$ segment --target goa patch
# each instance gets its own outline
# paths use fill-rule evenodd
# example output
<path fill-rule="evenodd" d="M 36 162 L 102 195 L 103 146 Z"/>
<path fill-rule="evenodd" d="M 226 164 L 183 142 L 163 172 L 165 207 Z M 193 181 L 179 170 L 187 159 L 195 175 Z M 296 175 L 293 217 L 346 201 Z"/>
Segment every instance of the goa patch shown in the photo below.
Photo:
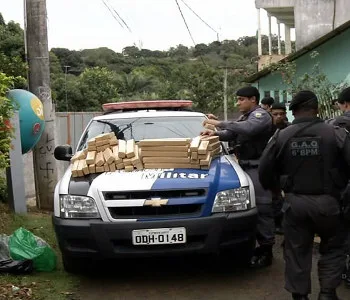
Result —
<path fill-rule="evenodd" d="M 294 157 L 302 157 L 317 156 L 321 155 L 320 151 L 321 139 L 320 137 L 302 137 L 298 138 L 292 138 L 290 142 L 290 147 L 291 155 Z"/>

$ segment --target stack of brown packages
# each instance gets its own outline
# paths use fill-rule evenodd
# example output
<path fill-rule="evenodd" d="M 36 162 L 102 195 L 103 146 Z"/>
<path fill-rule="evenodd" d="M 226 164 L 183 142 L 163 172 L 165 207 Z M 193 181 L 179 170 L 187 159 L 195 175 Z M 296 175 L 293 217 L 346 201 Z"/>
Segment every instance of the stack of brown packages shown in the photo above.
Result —
<path fill-rule="evenodd" d="M 89 174 L 107 172 L 111 172 L 122 169 L 129 172 L 135 169 L 143 169 L 142 161 L 139 156 L 138 146 L 136 145 L 134 140 L 118 140 L 114 133 L 109 133 L 105 134 L 102 134 L 88 141 L 88 148 L 78 152 L 72 157 L 71 162 L 73 163 L 72 170 L 72 177 L 80 177 Z"/>
<path fill-rule="evenodd" d="M 113 132 L 112 133 L 102 134 L 88 141 L 88 148 L 78 152 L 71 159 L 73 177 L 81 177 L 90 174 L 106 172 L 113 172 L 117 170 L 123 170 L 130 172 L 134 170 L 151 169 L 188 168 L 201 169 L 209 169 L 212 159 L 222 151 L 218 137 L 203 137 L 199 136 L 193 139 L 188 138 L 170 139 L 148 139 L 142 140 L 136 144 L 134 140 L 118 140 Z"/>

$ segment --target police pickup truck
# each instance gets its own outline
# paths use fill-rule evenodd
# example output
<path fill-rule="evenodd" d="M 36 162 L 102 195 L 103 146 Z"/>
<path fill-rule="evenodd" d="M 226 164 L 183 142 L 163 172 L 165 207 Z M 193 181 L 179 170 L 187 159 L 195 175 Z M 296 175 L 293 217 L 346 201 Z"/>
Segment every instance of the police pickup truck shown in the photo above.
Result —
<path fill-rule="evenodd" d="M 233 259 L 238 252 L 240 261 L 249 261 L 255 246 L 255 230 L 257 219 L 254 189 L 250 178 L 237 163 L 233 155 L 229 155 L 223 145 L 222 154 L 211 162 L 209 170 L 195 169 L 148 169 L 126 172 L 122 170 L 89 175 L 82 177 L 73 177 L 70 166 L 55 187 L 53 222 L 65 269 L 70 272 L 79 271 L 85 263 L 96 259 L 172 255 L 181 255 L 197 253 L 219 253 L 227 248 Z M 88 140 L 103 133 L 114 132 L 118 139 L 133 140 L 168 138 L 194 138 L 203 130 L 202 124 L 206 117 L 203 113 L 194 112 L 189 109 L 192 101 L 168 101 L 140 101 L 109 104 L 104 105 L 105 113 L 92 119 L 84 130 L 78 144 L 76 151 L 86 148 Z M 54 157 L 58 160 L 69 161 L 73 152 L 70 145 L 56 146 Z"/>

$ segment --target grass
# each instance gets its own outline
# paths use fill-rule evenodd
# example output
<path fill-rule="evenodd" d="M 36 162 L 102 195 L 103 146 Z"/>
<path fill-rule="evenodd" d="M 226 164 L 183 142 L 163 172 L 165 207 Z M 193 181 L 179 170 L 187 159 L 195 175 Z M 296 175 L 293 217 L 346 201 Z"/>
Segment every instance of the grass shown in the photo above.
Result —
<path fill-rule="evenodd" d="M 57 255 L 57 267 L 55 271 L 51 272 L 38 272 L 34 271 L 32 274 L 23 276 L 19 275 L 0 275 L 0 299 L 18 299 L 25 300 L 29 299 L 42 300 L 67 300 L 78 299 L 77 295 L 74 293 L 77 289 L 79 283 L 78 278 L 67 273 L 63 269 L 60 252 L 56 240 L 51 220 L 51 213 L 43 212 L 36 209 L 31 209 L 27 215 L 16 215 L 10 212 L 6 205 L 0 203 L 0 234 L 4 234 L 11 235 L 17 228 L 22 227 L 30 231 L 35 235 L 45 240 L 53 249 Z"/>

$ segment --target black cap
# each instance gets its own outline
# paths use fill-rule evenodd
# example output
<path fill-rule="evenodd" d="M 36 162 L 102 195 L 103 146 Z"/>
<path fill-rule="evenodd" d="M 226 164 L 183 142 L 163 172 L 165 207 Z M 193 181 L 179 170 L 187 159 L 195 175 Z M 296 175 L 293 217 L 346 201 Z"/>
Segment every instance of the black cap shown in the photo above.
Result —
<path fill-rule="evenodd" d="M 271 106 L 274 102 L 274 98 L 270 97 L 264 97 L 261 101 L 262 104 L 269 105 Z"/>
<path fill-rule="evenodd" d="M 272 104 L 271 108 L 272 110 L 275 109 L 281 109 L 286 111 L 286 107 L 284 103 L 277 102 L 277 103 Z"/>
<path fill-rule="evenodd" d="M 236 93 L 237 96 L 246 97 L 251 97 L 255 96 L 258 103 L 260 96 L 258 89 L 256 87 L 248 86 L 246 87 L 244 87 L 238 90 Z"/>
<path fill-rule="evenodd" d="M 289 110 L 294 110 L 299 107 L 299 106 L 304 105 L 307 103 L 313 103 L 316 107 L 318 104 L 318 99 L 316 95 L 313 92 L 306 90 L 302 91 L 301 91 L 296 94 L 291 101 L 289 106 Z"/>
<path fill-rule="evenodd" d="M 340 103 L 349 102 L 350 102 L 350 87 L 346 88 L 339 94 L 339 95 L 338 99 L 336 101 Z"/>

